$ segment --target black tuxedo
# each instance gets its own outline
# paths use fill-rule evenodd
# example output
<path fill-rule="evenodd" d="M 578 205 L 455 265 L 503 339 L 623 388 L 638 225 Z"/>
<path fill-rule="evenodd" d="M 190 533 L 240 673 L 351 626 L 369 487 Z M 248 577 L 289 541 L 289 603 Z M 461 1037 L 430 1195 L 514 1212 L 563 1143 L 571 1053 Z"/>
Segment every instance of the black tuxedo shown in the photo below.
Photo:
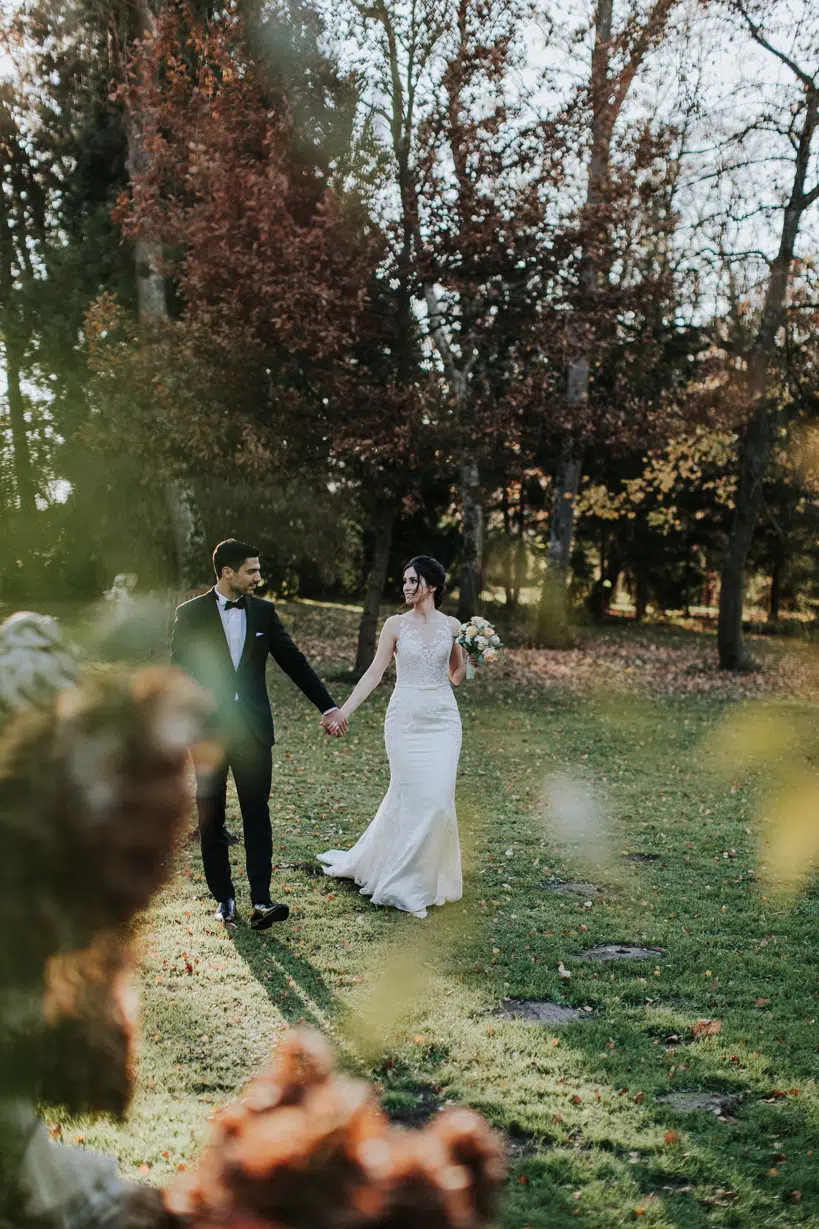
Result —
<path fill-rule="evenodd" d="M 180 667 L 214 697 L 215 707 L 211 731 L 224 750 L 223 760 L 217 766 L 197 767 L 197 800 L 201 846 L 206 879 L 213 896 L 220 901 L 236 897 L 230 874 L 228 846 L 224 829 L 227 775 L 232 769 L 238 793 L 244 829 L 248 878 L 253 904 L 269 901 L 272 851 L 272 839 L 268 805 L 272 775 L 271 747 L 274 742 L 274 729 L 265 679 L 267 658 L 270 654 L 322 713 L 336 706 L 314 671 L 283 628 L 272 603 L 249 595 L 245 600 L 246 626 L 244 645 L 238 669 L 234 668 L 214 589 L 178 607 L 171 642 L 171 663 Z"/>

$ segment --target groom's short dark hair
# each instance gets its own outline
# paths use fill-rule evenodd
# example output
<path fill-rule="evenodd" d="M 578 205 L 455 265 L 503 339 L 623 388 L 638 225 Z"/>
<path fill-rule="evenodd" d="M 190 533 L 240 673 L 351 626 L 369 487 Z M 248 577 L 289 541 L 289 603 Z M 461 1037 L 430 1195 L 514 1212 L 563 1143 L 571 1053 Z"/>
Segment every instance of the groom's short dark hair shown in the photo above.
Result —
<path fill-rule="evenodd" d="M 221 578 L 223 568 L 229 567 L 233 570 L 238 570 L 246 559 L 258 557 L 259 553 L 258 548 L 248 543 L 234 538 L 230 538 L 219 543 L 213 553 L 213 565 L 217 580 Z"/>

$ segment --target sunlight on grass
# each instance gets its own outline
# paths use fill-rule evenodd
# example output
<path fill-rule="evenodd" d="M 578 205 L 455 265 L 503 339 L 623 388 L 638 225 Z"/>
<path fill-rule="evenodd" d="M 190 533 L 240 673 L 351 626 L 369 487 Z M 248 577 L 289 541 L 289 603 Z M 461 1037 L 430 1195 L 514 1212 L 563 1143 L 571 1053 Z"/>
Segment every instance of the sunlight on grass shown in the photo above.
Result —
<path fill-rule="evenodd" d="M 420 920 L 369 905 L 354 885 L 326 879 L 312 860 L 322 848 L 352 845 L 375 812 L 389 779 L 381 727 L 390 689 L 379 688 L 340 744 L 321 739 L 312 713 L 277 670 L 269 681 L 279 721 L 271 808 L 274 824 L 274 894 L 291 903 L 291 921 L 263 935 L 248 930 L 246 879 L 238 875 L 240 925 L 231 939 L 214 923 L 195 841 L 180 846 L 178 875 L 142 926 L 143 1044 L 137 1097 L 128 1123 L 62 1121 L 62 1136 L 116 1152 L 127 1173 L 162 1182 L 195 1151 L 214 1107 L 227 1101 L 265 1060 L 283 1031 L 304 1022 L 326 1030 L 348 1066 L 375 1081 L 388 1113 L 413 1126 L 452 1100 L 480 1109 L 508 1139 L 511 1171 L 502 1218 L 504 1229 L 565 1229 L 579 1218 L 596 1229 L 636 1219 L 665 1228 L 787 1223 L 819 1197 L 819 1175 L 813 1157 L 819 1114 L 817 1038 L 819 896 L 809 879 L 798 897 L 778 898 L 769 889 L 759 843 L 767 786 L 812 751 L 816 709 L 806 704 L 783 707 L 792 724 L 786 739 L 754 733 L 753 756 L 730 750 L 732 710 L 707 697 L 605 699 L 597 687 L 585 698 L 555 684 L 520 684 L 489 671 L 457 694 L 465 731 L 457 800 L 466 869 L 464 900 Z M 594 830 L 608 840 L 606 855 L 573 840 L 572 806 L 564 807 L 560 832 L 543 819 L 544 782 L 557 779 L 576 783 L 597 808 Z M 578 1008 L 583 1018 L 558 1028 L 504 1017 L 504 1008 L 517 998 Z M 719 1094 L 734 1107 L 723 1115 L 675 1109 L 660 1099 L 671 1091 Z M 585 958 L 589 947 L 626 943 L 659 952 L 652 959 L 604 963 Z M 597 888 L 591 898 L 554 889 L 588 877 Z M 339 645 L 356 617 L 337 614 Z M 229 827 L 239 829 L 236 797 L 230 793 Z M 719 1022 L 718 1033 L 696 1033 L 702 1019 Z"/>

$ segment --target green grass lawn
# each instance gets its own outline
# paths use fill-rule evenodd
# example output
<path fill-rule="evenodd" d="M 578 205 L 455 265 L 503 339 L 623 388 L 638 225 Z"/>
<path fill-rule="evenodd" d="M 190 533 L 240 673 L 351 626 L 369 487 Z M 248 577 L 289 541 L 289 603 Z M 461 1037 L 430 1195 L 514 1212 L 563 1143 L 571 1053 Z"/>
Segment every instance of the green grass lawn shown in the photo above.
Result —
<path fill-rule="evenodd" d="M 589 695 L 487 672 L 458 692 L 465 733 L 458 801 L 465 866 L 465 900 L 420 920 L 373 907 L 349 885 L 316 876 L 311 859 L 324 848 L 350 846 L 373 814 L 388 782 L 381 727 L 390 689 L 385 686 L 359 711 L 344 742 L 323 738 L 313 711 L 274 666 L 269 680 L 277 724 L 273 793 L 274 895 L 291 903 L 291 922 L 260 935 L 241 924 L 232 939 L 213 921 L 195 842 L 182 845 L 177 877 L 145 920 L 142 934 L 144 1015 L 138 1094 L 127 1123 L 62 1121 L 62 1138 L 113 1151 L 127 1173 L 162 1183 L 194 1152 L 215 1106 L 226 1102 L 268 1055 L 282 1030 L 304 1021 L 329 1033 L 345 1065 L 378 1082 L 386 1107 L 399 1119 L 417 1123 L 449 1101 L 463 1101 L 479 1109 L 509 1140 L 510 1177 L 500 1219 L 510 1229 L 633 1221 L 666 1226 L 819 1223 L 819 1097 L 815 1081 L 819 1070 L 819 897 L 812 888 L 784 903 L 766 885 L 757 839 L 760 779 L 711 771 L 715 733 L 734 710 L 722 697 Z M 590 1009 L 583 1020 L 556 1028 L 501 1017 L 505 999 L 548 999 Z M 724 1115 L 679 1111 L 658 1099 L 670 1093 L 702 1090 L 734 1097 Z M 648 960 L 607 964 L 583 958 L 586 948 L 614 942 L 662 949 Z M 292 613 L 297 639 L 317 634 L 316 621 L 331 617 L 336 638 L 350 637 L 354 611 Z M 555 773 L 576 783 L 556 811 L 544 804 Z M 575 812 L 587 824 L 593 794 L 600 826 L 563 830 L 555 820 Z M 599 890 L 581 897 L 548 890 L 569 879 L 593 882 Z M 719 1020 L 721 1031 L 696 1037 L 692 1029 L 700 1019 Z M 810 720 L 816 714 L 804 703 L 775 711 Z M 240 830 L 235 796 L 231 801 L 232 827 Z M 246 889 L 237 903 L 247 916 Z"/>

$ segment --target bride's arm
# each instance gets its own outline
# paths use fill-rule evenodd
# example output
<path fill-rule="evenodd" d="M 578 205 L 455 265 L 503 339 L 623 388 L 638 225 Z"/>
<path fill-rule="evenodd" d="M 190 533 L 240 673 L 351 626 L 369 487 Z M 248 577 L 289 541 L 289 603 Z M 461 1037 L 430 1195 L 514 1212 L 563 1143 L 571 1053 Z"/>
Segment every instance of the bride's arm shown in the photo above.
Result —
<path fill-rule="evenodd" d="M 349 718 L 381 681 L 395 651 L 398 628 L 397 616 L 391 616 L 385 623 L 380 636 L 377 650 L 372 664 L 362 676 L 348 699 L 341 707 L 342 714 Z"/>
<path fill-rule="evenodd" d="M 459 686 L 465 678 L 467 657 L 464 649 L 458 644 L 454 638 L 460 630 L 460 625 L 457 619 L 450 618 L 450 626 L 453 636 L 452 648 L 449 663 L 449 674 L 450 682 L 455 686 Z"/>

